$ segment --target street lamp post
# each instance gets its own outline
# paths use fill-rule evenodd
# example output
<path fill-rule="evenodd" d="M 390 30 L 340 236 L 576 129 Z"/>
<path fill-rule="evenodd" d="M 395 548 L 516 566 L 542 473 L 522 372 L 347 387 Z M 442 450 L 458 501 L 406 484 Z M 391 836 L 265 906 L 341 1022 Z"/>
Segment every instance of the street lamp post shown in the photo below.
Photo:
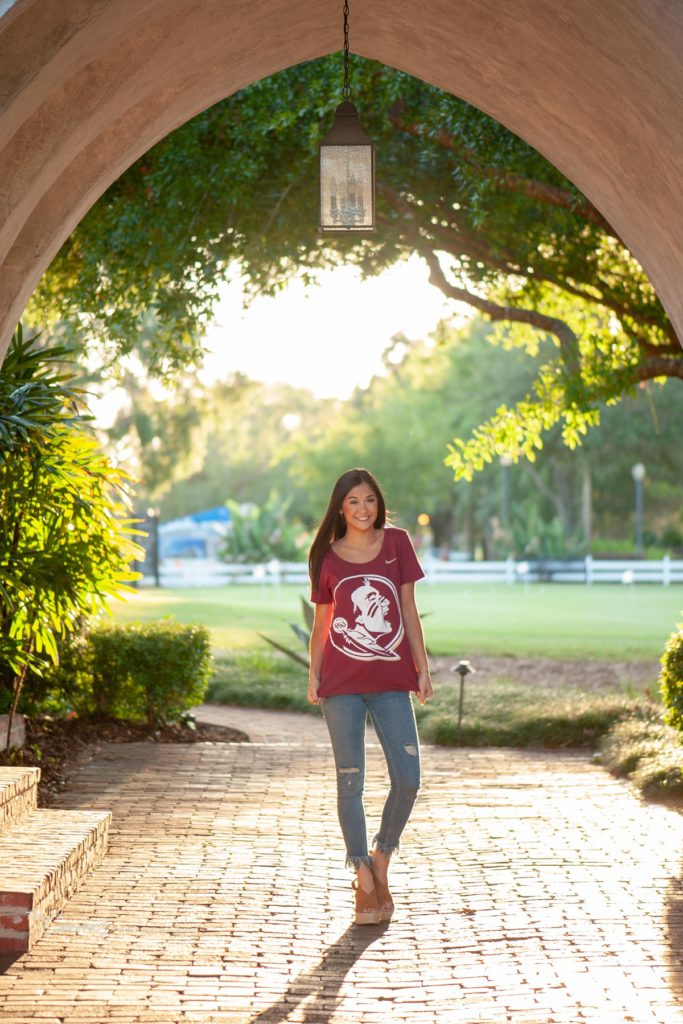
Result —
<path fill-rule="evenodd" d="M 510 480 L 509 475 L 511 466 L 513 461 L 511 457 L 503 454 L 499 459 L 502 470 L 502 524 L 506 532 L 509 528 L 510 512 Z"/>
<path fill-rule="evenodd" d="M 155 507 L 148 507 L 147 512 L 148 519 L 151 521 L 152 529 L 152 573 L 154 577 L 156 588 L 160 587 L 159 547 L 159 522 L 160 510 Z"/>
<path fill-rule="evenodd" d="M 643 556 L 643 484 L 646 473 L 645 466 L 639 462 L 632 467 L 631 471 L 635 486 L 636 535 L 636 549 L 638 558 Z"/>

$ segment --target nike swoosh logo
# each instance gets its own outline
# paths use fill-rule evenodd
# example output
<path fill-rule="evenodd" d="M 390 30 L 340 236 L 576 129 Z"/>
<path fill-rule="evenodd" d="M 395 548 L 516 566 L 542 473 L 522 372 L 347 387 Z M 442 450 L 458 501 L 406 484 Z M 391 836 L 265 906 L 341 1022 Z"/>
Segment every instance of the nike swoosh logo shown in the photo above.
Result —
<path fill-rule="evenodd" d="M 394 558 L 389 560 L 385 560 L 387 565 L 391 564 L 397 560 L 397 557 Z"/>

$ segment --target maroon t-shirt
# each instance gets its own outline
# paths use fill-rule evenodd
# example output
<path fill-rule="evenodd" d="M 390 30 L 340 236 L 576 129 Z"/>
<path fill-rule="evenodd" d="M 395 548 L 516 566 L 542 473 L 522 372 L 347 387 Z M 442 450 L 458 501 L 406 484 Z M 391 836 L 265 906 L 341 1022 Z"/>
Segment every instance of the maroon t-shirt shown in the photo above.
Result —
<path fill-rule="evenodd" d="M 322 563 L 319 586 L 311 595 L 311 600 L 318 604 L 332 603 L 334 607 L 330 629 L 325 645 L 318 694 L 322 697 L 353 693 L 393 690 L 418 690 L 417 674 L 404 626 L 399 598 L 401 584 L 417 581 L 425 575 L 419 563 L 407 531 L 397 527 L 385 527 L 381 550 L 371 561 L 360 563 L 349 562 L 338 555 L 330 547 Z"/>

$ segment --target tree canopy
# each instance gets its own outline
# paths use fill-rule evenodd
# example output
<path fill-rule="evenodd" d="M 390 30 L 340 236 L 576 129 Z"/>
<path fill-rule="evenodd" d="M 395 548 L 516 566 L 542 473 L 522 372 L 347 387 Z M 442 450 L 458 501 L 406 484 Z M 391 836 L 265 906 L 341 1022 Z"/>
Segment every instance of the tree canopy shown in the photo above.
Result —
<path fill-rule="evenodd" d="M 492 342 L 537 354 L 544 339 L 552 343 L 528 391 L 515 404 L 503 403 L 465 439 L 454 439 L 447 460 L 457 477 L 468 478 L 501 453 L 533 460 L 545 434 L 558 424 L 565 444 L 573 447 L 599 418 L 600 402 L 614 402 L 646 380 L 683 376 L 683 349 L 646 275 L 615 230 L 579 190 L 529 145 L 476 108 L 412 77 L 370 61 L 353 58 L 353 97 L 377 149 L 378 230 L 374 236 L 320 237 L 317 226 L 317 144 L 328 127 L 340 95 L 341 61 L 336 55 L 290 68 L 217 104 L 163 140 L 116 181 L 70 237 L 39 286 L 30 309 L 32 319 L 62 318 L 72 329 L 103 341 L 112 355 L 136 349 L 154 373 L 170 372 L 199 359 L 203 324 L 210 315 L 221 281 L 235 273 L 244 273 L 250 295 L 277 292 L 296 273 L 313 280 L 318 270 L 350 260 L 369 276 L 417 251 L 429 266 L 431 282 L 455 302 L 466 303 L 502 327 Z"/>
<path fill-rule="evenodd" d="M 675 381 L 660 387 L 647 382 L 630 398 L 602 410 L 603 424 L 589 434 L 580 450 L 563 445 L 559 424 L 549 431 L 537 460 L 506 469 L 497 459 L 467 483 L 437 469 L 450 437 L 469 434 L 492 407 L 524 396 L 553 347 L 547 338 L 534 358 L 519 349 L 500 349 L 489 344 L 492 326 L 477 318 L 459 331 L 443 324 L 424 342 L 397 336 L 385 354 L 386 370 L 345 401 L 317 398 L 306 390 L 252 381 L 240 375 L 211 385 L 176 390 L 164 403 L 136 385 L 130 392 L 130 409 L 123 410 L 111 431 L 119 457 L 127 451 L 138 478 L 138 507 L 159 503 L 162 520 L 190 514 L 231 499 L 263 512 L 264 523 L 249 520 L 246 527 L 273 525 L 271 493 L 279 494 L 279 505 L 288 504 L 287 522 L 300 521 L 306 529 L 315 528 L 327 504 L 331 481 L 353 464 L 367 464 L 378 477 L 397 523 L 415 531 L 421 512 L 430 516 L 429 536 L 435 546 L 504 557 L 508 554 L 558 556 L 634 550 L 634 485 L 630 469 L 640 460 L 646 465 L 645 527 L 648 550 L 678 550 L 683 544 L 680 485 L 683 472 L 680 447 L 668 441 L 683 432 L 683 403 L 675 402 Z"/>

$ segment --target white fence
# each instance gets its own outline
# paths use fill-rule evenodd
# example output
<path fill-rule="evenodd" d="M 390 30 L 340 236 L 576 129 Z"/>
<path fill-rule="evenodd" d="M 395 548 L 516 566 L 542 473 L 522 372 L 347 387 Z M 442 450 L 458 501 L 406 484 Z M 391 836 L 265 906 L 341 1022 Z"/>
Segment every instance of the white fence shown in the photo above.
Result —
<path fill-rule="evenodd" d="M 429 582 L 505 582 L 509 584 L 539 582 L 579 583 L 583 584 L 604 583 L 655 583 L 668 586 L 673 583 L 683 583 L 683 560 L 673 560 L 666 556 L 660 560 L 628 560 L 596 559 L 588 556 L 580 560 L 540 560 L 516 561 L 511 558 L 504 561 L 422 562 Z"/>
<path fill-rule="evenodd" d="M 443 582 L 524 584 L 542 582 L 552 582 L 588 584 L 599 583 L 653 583 L 667 586 L 683 582 L 683 560 L 673 560 L 666 556 L 660 560 L 598 560 L 589 556 L 581 560 L 516 561 L 511 558 L 504 561 L 442 561 L 430 557 L 422 559 L 427 582 L 434 585 Z M 308 587 L 307 564 L 273 561 L 263 564 L 227 564 L 214 559 L 192 559 L 170 559 L 160 562 L 160 582 L 163 587 L 220 586 L 232 584 L 295 584 Z M 141 585 L 154 585 L 154 578 L 146 574 Z"/>

